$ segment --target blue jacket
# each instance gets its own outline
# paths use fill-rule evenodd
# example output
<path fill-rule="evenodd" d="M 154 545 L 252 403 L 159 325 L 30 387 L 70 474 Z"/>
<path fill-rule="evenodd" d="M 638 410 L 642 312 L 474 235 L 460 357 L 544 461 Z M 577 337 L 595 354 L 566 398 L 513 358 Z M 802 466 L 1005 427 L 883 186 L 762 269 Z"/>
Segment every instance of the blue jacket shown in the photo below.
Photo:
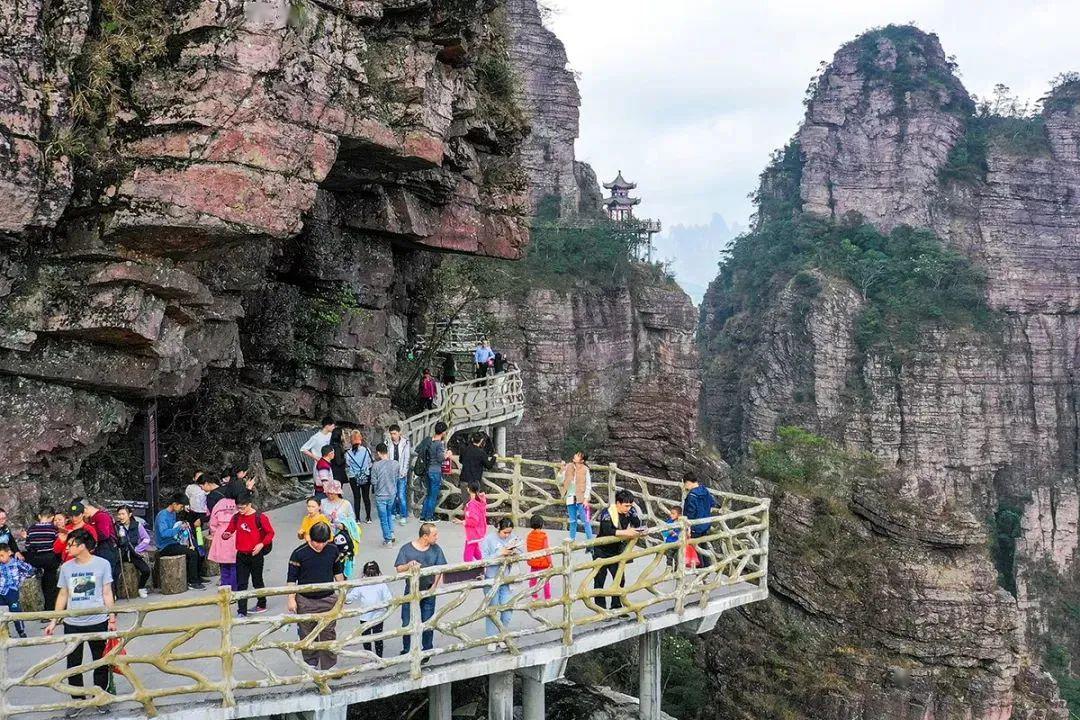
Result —
<path fill-rule="evenodd" d="M 709 517 L 712 513 L 714 502 L 712 496 L 704 486 L 699 485 L 688 493 L 683 504 L 683 513 L 687 519 L 691 521 Z M 690 527 L 690 537 L 698 537 L 708 534 L 711 526 L 708 522 Z"/>
<path fill-rule="evenodd" d="M 179 543 L 178 535 L 180 532 L 180 528 L 177 523 L 177 518 L 175 513 L 166 508 L 159 511 L 155 519 L 155 546 L 159 551 L 164 548 L 170 545 Z"/>

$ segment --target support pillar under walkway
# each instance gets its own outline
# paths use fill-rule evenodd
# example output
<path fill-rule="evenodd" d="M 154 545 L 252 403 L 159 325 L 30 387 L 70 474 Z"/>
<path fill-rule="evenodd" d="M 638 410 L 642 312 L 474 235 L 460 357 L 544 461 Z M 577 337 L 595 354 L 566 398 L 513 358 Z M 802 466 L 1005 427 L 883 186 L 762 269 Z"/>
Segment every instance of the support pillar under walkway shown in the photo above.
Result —
<path fill-rule="evenodd" d="M 523 668 L 516 671 L 522 682 L 522 720 L 545 720 L 546 710 L 545 692 L 547 683 L 560 678 L 564 676 L 567 660 L 563 659 L 542 665 Z"/>
<path fill-rule="evenodd" d="M 639 639 L 639 711 L 641 720 L 659 720 L 661 713 L 661 654 L 660 631 L 652 631 L 641 635 Z"/>
<path fill-rule="evenodd" d="M 514 680 L 514 675 L 512 671 L 505 671 L 492 674 L 488 676 L 488 720 L 513 720 Z"/>
<path fill-rule="evenodd" d="M 429 720 L 451 720 L 452 716 L 452 702 L 451 683 L 443 683 L 445 684 L 436 685 L 429 687 L 428 691 L 429 697 L 429 707 L 428 714 Z"/>

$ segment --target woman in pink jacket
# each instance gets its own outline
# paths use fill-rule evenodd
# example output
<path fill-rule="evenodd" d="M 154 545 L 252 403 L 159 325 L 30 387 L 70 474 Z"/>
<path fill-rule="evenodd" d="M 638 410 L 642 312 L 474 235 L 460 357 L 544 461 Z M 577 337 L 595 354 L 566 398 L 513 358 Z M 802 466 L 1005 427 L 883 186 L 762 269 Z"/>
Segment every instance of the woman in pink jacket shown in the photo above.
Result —
<path fill-rule="evenodd" d="M 486 495 L 480 491 L 478 483 L 469 483 L 468 491 L 470 498 L 464 509 L 464 521 L 455 519 L 454 522 L 464 524 L 466 541 L 464 550 L 463 561 L 468 562 L 482 559 L 480 545 L 487 533 L 487 502 Z"/>
<path fill-rule="evenodd" d="M 210 514 L 210 519 L 209 523 L 211 538 L 210 548 L 207 555 L 208 559 L 219 564 L 221 572 L 219 585 L 224 586 L 229 585 L 234 591 L 238 589 L 236 569 L 236 537 L 234 533 L 225 540 L 222 536 L 230 521 L 237 512 L 237 508 L 235 500 L 229 496 L 217 501 Z"/>

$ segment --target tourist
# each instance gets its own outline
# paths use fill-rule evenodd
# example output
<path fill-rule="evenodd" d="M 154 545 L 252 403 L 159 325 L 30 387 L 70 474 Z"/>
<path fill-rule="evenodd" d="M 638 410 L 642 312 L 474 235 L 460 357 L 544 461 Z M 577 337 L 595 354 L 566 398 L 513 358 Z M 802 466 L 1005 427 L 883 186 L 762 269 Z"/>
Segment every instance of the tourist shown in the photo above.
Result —
<path fill-rule="evenodd" d="M 402 573 L 446 564 L 446 559 L 442 549 L 438 544 L 438 531 L 432 523 L 421 523 L 418 538 L 402 546 L 395 561 L 395 572 Z M 442 574 L 430 574 L 419 577 L 419 589 L 421 593 L 430 593 L 419 600 L 420 622 L 425 623 L 435 614 L 436 598 L 431 592 L 441 583 Z M 434 630 L 425 628 L 422 632 L 422 650 L 429 651 L 433 648 Z M 406 602 L 401 605 L 402 627 L 410 626 L 410 603 Z M 411 633 L 403 636 L 402 655 L 411 651 Z M 410 595 L 410 580 L 405 580 L 404 595 Z"/>
<path fill-rule="evenodd" d="M 93 527 L 86 525 L 82 514 L 69 517 L 61 511 L 54 518 L 54 523 L 59 522 L 59 527 L 56 541 L 54 545 L 54 551 L 59 557 L 62 563 L 72 559 L 71 551 L 67 544 L 68 535 L 76 530 L 86 530 L 94 539 L 96 544 L 97 537 L 96 531 Z"/>
<path fill-rule="evenodd" d="M 664 521 L 667 528 L 663 533 L 662 537 L 665 543 L 677 543 L 679 534 L 679 521 L 683 516 L 683 509 L 677 505 L 673 505 L 667 509 L 667 519 Z M 678 568 L 678 547 L 673 547 L 664 552 L 668 562 L 673 568 Z M 691 550 L 691 546 L 687 546 L 687 555 Z"/>
<path fill-rule="evenodd" d="M 548 550 L 550 546 L 548 533 L 544 530 L 544 519 L 538 514 L 530 518 L 530 531 L 526 538 L 526 552 L 530 554 L 544 550 Z M 535 557 L 530 557 L 527 561 L 529 568 L 538 575 L 529 578 L 529 587 L 535 587 L 538 583 L 543 582 L 542 591 L 545 600 L 551 600 L 551 594 L 550 579 L 537 576 L 552 567 L 552 561 L 550 553 Z M 541 591 L 533 592 L 533 599 L 538 599 Z"/>
<path fill-rule="evenodd" d="M 305 505 L 306 513 L 297 534 L 298 539 L 303 540 L 307 540 L 310 529 L 317 523 L 323 523 L 329 526 L 331 521 L 321 512 L 321 505 L 320 501 L 313 497 L 307 499 Z"/>
<path fill-rule="evenodd" d="M 187 585 L 189 589 L 201 590 L 205 587 L 200 580 L 199 569 L 199 555 L 193 546 L 192 532 L 189 523 L 181 521 L 178 516 L 185 506 L 186 496 L 181 493 L 172 497 L 166 507 L 159 511 L 155 519 L 155 545 L 158 551 L 158 557 L 184 556 L 186 560 Z"/>
<path fill-rule="evenodd" d="M 349 484 L 349 480 L 347 464 L 345 456 L 348 435 L 345 429 L 338 425 L 331 433 L 331 439 L 328 444 L 333 448 L 334 454 L 330 461 L 332 475 L 333 479 L 341 483 L 343 487 Z"/>
<path fill-rule="evenodd" d="M 195 473 L 191 483 L 186 486 L 185 493 L 188 499 L 188 507 L 191 512 L 198 515 L 204 524 L 208 524 L 209 516 L 209 509 L 207 505 L 207 496 L 209 491 L 204 487 L 203 478 L 206 474 L 202 470 Z"/>
<path fill-rule="evenodd" d="M 521 539 L 513 535 L 513 522 L 508 518 L 499 519 L 496 532 L 488 534 L 482 542 L 481 549 L 483 559 L 488 561 L 502 559 L 503 562 L 487 564 L 484 568 L 485 579 L 493 580 L 508 573 L 512 565 L 506 559 L 518 555 L 521 550 Z M 507 608 L 499 610 L 499 624 L 490 614 L 485 619 L 488 638 L 498 637 L 501 632 L 507 632 L 513 612 Z M 489 592 L 489 607 L 506 606 L 511 600 L 511 584 L 495 582 Z M 487 647 L 489 653 L 506 646 L 505 642 L 489 643 Z"/>
<path fill-rule="evenodd" d="M 6 606 L 11 613 L 21 613 L 20 600 L 20 589 L 25 580 L 35 575 L 37 571 L 34 567 L 15 556 L 13 548 L 5 543 L 0 543 L 0 606 Z M 16 620 L 14 624 L 17 635 L 21 638 L 27 637 L 24 621 Z"/>
<path fill-rule="evenodd" d="M 236 498 L 232 496 L 233 487 L 227 486 L 215 489 L 208 494 L 208 507 L 210 511 L 209 529 L 210 543 L 207 555 L 207 559 L 218 564 L 220 570 L 219 587 L 229 587 L 234 591 L 238 590 L 236 559 L 236 539 L 234 535 L 224 536 L 225 531 L 237 510 Z"/>
<path fill-rule="evenodd" d="M 322 500 L 320 505 L 322 514 L 327 517 L 331 525 L 340 526 L 350 520 L 355 522 L 356 518 L 354 509 L 350 502 L 343 497 L 343 488 L 336 480 L 329 480 L 324 482 L 325 499 Z"/>
<path fill-rule="evenodd" d="M 480 343 L 474 352 L 474 360 L 476 367 L 476 377 L 481 378 L 485 377 L 494 360 L 494 354 L 489 345 L 488 341 L 484 338 Z"/>
<path fill-rule="evenodd" d="M 475 483 L 483 488 L 484 469 L 493 469 L 495 460 L 494 455 L 484 448 L 484 433 L 476 432 L 470 436 L 470 442 L 462 451 L 459 456 L 461 465 L 460 482 L 464 489 Z"/>
<path fill-rule="evenodd" d="M 24 559 L 23 555 L 18 545 L 14 532 L 9 528 L 7 511 L 0 507 L 0 542 L 9 546 L 16 557 L 21 560 Z"/>
<path fill-rule="evenodd" d="M 486 535 L 488 527 L 487 512 L 487 498 L 478 483 L 471 483 L 467 489 L 469 499 L 464 508 L 464 517 L 461 521 L 455 518 L 454 522 L 464 524 L 465 536 L 465 543 L 463 557 L 463 562 L 472 562 L 482 559 L 481 543 Z"/>
<path fill-rule="evenodd" d="M 87 525 L 94 528 L 97 544 L 94 554 L 109 561 L 113 572 L 114 579 L 120 577 L 120 558 L 117 545 L 115 522 L 108 511 L 94 506 L 84 499 L 73 503 L 69 511 L 76 515 L 75 505 L 81 505 L 83 515 Z"/>
<path fill-rule="evenodd" d="M 434 409 L 437 395 L 437 384 L 429 368 L 424 368 L 420 382 L 419 393 L 423 409 L 428 410 Z"/>
<path fill-rule="evenodd" d="M 333 445 L 327 444 L 321 447 L 321 458 L 316 462 L 315 471 L 315 479 L 314 496 L 321 499 L 326 497 L 325 485 L 329 482 L 333 481 L 333 469 L 332 462 L 335 456 L 335 451 Z"/>
<path fill-rule="evenodd" d="M 446 387 L 456 382 L 456 364 L 452 353 L 444 353 L 441 372 L 442 378 L 442 382 Z"/>
<path fill-rule="evenodd" d="M 363 434 L 360 430 L 354 430 L 351 435 L 351 447 L 345 452 L 345 460 L 347 480 L 353 491 L 353 501 L 355 509 L 359 510 L 361 501 L 364 508 L 367 523 L 372 523 L 372 505 L 370 496 L 372 479 L 371 475 L 373 460 L 370 450 L 365 446 Z"/>
<path fill-rule="evenodd" d="M 492 358 L 492 372 L 497 375 L 506 372 L 506 358 L 501 352 L 495 352 Z"/>
<path fill-rule="evenodd" d="M 200 479 L 202 484 L 201 487 L 206 493 L 206 500 L 207 514 L 208 518 L 212 517 L 216 504 L 226 497 L 225 489 L 219 481 L 209 477 L 205 473 Z M 209 528 L 209 519 L 207 525 Z"/>
<path fill-rule="evenodd" d="M 395 502 L 394 507 L 401 525 L 405 525 L 409 514 L 408 483 L 411 465 L 411 446 L 408 438 L 403 436 L 399 424 L 391 424 L 389 428 L 388 457 L 399 465 Z"/>
<path fill-rule="evenodd" d="M 420 521 L 425 522 L 433 522 L 435 511 L 438 505 L 442 482 L 442 465 L 447 456 L 445 438 L 448 428 L 447 424 L 441 420 L 435 424 L 433 435 L 422 442 L 417 449 L 418 460 L 422 461 L 426 467 L 427 492 L 421 512 Z"/>
<path fill-rule="evenodd" d="M 586 514 L 586 505 L 589 500 L 591 492 L 591 472 L 586 464 L 587 456 L 583 451 L 579 451 L 574 454 L 571 462 L 566 464 L 563 470 L 562 492 L 567 509 L 569 525 L 569 537 L 572 542 L 576 541 L 578 524 L 582 525 L 587 540 L 592 540 L 594 536 L 591 524 Z"/>
<path fill-rule="evenodd" d="M 336 426 L 335 421 L 329 415 L 322 419 L 322 428 L 311 436 L 300 449 L 301 454 L 307 457 L 317 464 L 323 457 L 323 448 L 330 443 L 332 433 Z M 313 494 L 321 500 L 322 499 L 321 484 L 316 467 L 313 471 L 313 477 L 315 490 Z"/>
<path fill-rule="evenodd" d="M 117 619 L 113 610 L 114 598 L 112 568 L 106 559 L 92 554 L 97 542 L 87 529 L 79 528 L 68 534 L 67 543 L 72 559 L 65 562 L 60 569 L 58 579 L 58 592 L 55 607 L 55 611 L 101 609 L 100 613 L 63 618 L 64 636 L 117 631 Z M 66 665 L 69 670 L 83 664 L 83 644 L 88 644 L 93 661 L 99 660 L 104 656 L 106 639 L 76 641 L 67 658 Z M 106 663 L 93 668 L 93 683 L 107 694 L 111 676 L 111 667 Z M 67 676 L 64 681 L 68 685 L 82 689 L 84 680 L 80 673 Z M 55 632 L 56 620 L 51 620 L 45 628 L 45 636 L 51 636 Z M 77 691 L 73 697 L 87 697 Z"/>
<path fill-rule="evenodd" d="M 705 547 L 701 541 L 693 544 L 694 540 L 708 535 L 711 529 L 711 523 L 704 522 L 693 524 L 694 520 L 701 520 L 712 516 L 714 503 L 712 495 L 697 479 L 695 475 L 688 473 L 684 477 L 684 489 L 686 493 L 683 503 L 682 512 L 691 523 L 689 530 L 689 540 L 696 553 L 698 561 L 700 567 L 708 567 L 709 561 Z"/>
<path fill-rule="evenodd" d="M 226 539 L 236 535 L 236 562 L 238 591 L 248 590 L 249 582 L 257 590 L 265 587 L 263 575 L 265 557 L 272 545 L 274 530 L 267 516 L 255 509 L 253 496 L 247 492 L 237 501 L 238 511 L 231 519 L 222 536 Z M 255 613 L 265 612 L 267 608 L 267 598 L 261 595 L 256 601 Z M 248 605 L 246 597 L 238 601 L 239 617 L 248 616 Z"/>
<path fill-rule="evenodd" d="M 392 517 L 392 513 L 397 491 L 399 464 L 388 458 L 388 448 L 383 442 L 376 446 L 377 460 L 371 468 L 370 474 L 371 482 L 374 492 L 376 509 L 380 524 L 384 546 L 389 547 L 395 543 L 394 527 Z"/>
<path fill-rule="evenodd" d="M 616 492 L 614 504 L 598 513 L 599 537 L 614 537 L 626 538 L 623 542 L 599 544 L 594 547 L 594 556 L 597 560 L 614 558 L 621 554 L 629 545 L 632 539 L 639 537 L 643 530 L 639 515 L 633 505 L 634 498 L 631 492 L 621 489 Z M 594 578 L 594 590 L 601 591 L 605 586 L 608 577 L 616 578 L 620 588 L 626 585 L 626 565 L 621 562 L 610 562 L 599 567 Z M 610 608 L 615 610 L 622 608 L 622 598 L 615 594 L 611 599 Z M 598 594 L 594 599 L 600 608 L 607 608 L 606 597 Z"/>
<path fill-rule="evenodd" d="M 306 542 L 291 553 L 288 564 L 287 584 L 300 586 L 321 584 L 344 580 L 343 563 L 336 546 L 329 542 L 331 535 L 330 526 L 318 522 L 311 529 Z M 287 596 L 287 611 L 294 614 L 317 614 L 327 612 L 335 606 L 335 591 L 331 589 L 296 592 Z M 337 655 L 330 649 L 305 649 L 301 651 L 304 661 L 310 666 L 323 670 L 331 669 L 337 662 Z M 315 642 L 332 642 L 336 640 L 336 620 L 328 623 L 318 632 Z M 307 638 L 319 624 L 319 619 L 310 619 L 297 623 L 300 640 Z"/>
<path fill-rule="evenodd" d="M 358 586 L 349 592 L 352 601 L 359 601 L 360 611 L 359 619 L 364 623 L 372 623 L 362 631 L 362 636 L 378 636 L 384 631 L 384 620 L 388 616 L 390 604 L 393 600 L 389 584 L 385 583 Z M 367 578 L 381 576 L 381 570 L 379 564 L 373 560 L 366 563 L 362 570 L 363 576 Z M 377 657 L 383 658 L 384 643 L 382 640 L 376 640 L 372 643 L 364 642 L 363 646 L 364 650 L 370 652 L 373 648 Z"/>
<path fill-rule="evenodd" d="M 138 596 L 145 599 L 148 595 L 148 589 L 151 576 L 151 568 L 145 556 L 151 545 L 151 538 L 143 520 L 134 514 L 131 507 L 127 505 L 121 505 L 117 511 L 118 521 L 116 526 L 118 551 L 121 561 L 130 563 L 138 573 Z"/>
<path fill-rule="evenodd" d="M 61 559 L 54 546 L 58 537 L 58 530 L 55 523 L 56 514 L 52 508 L 41 508 L 38 513 L 38 521 L 29 527 L 26 532 L 25 551 L 26 560 L 42 574 L 41 580 L 45 609 L 54 608 L 57 592 L 57 580 Z"/>

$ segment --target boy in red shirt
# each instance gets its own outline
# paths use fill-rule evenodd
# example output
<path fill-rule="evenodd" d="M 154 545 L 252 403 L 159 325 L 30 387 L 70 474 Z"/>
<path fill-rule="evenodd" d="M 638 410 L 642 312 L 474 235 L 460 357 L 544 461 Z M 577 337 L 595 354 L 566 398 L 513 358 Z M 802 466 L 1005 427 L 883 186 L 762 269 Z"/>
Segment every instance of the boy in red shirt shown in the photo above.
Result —
<path fill-rule="evenodd" d="M 265 588 L 263 577 L 265 555 L 270 552 L 274 535 L 274 531 L 268 517 L 264 514 L 256 511 L 251 493 L 245 492 L 237 501 L 239 512 L 232 517 L 222 536 L 225 541 L 236 534 L 236 566 L 238 590 L 242 591 L 248 589 L 249 578 L 254 589 Z M 253 613 L 264 613 L 267 608 L 267 601 L 265 597 L 258 597 Z M 247 599 L 239 599 L 238 604 L 239 616 L 247 617 Z"/>
<path fill-rule="evenodd" d="M 333 479 L 332 466 L 331 462 L 335 456 L 334 446 L 326 445 L 321 448 L 321 458 L 316 462 L 315 471 L 315 489 L 314 496 L 321 501 L 327 497 L 324 491 L 324 482 Z"/>

